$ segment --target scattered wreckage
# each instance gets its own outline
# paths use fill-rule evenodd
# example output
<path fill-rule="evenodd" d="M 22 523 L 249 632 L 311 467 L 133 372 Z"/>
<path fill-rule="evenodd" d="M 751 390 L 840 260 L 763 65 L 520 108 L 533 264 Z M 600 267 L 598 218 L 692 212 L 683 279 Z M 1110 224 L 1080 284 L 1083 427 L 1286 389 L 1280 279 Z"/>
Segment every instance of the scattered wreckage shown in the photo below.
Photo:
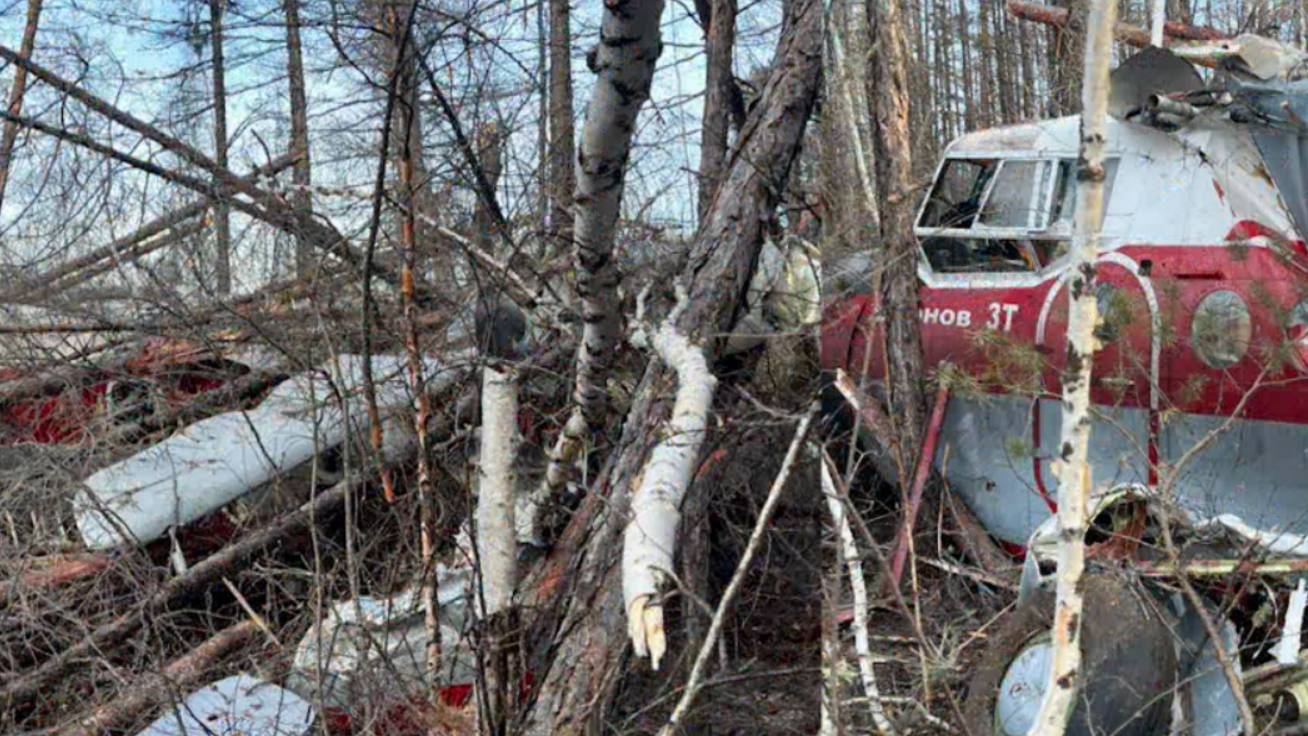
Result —
<path fill-rule="evenodd" d="M 261 355 L 250 339 L 191 342 L 170 338 L 103 339 L 96 334 L 78 344 L 57 375 L 12 369 L 0 376 L 0 449 L 13 450 L 18 462 L 35 447 L 81 449 L 103 441 L 111 459 L 77 478 L 67 519 L 51 552 L 22 559 L 21 585 L 50 594 L 86 582 L 120 565 L 128 549 L 143 548 L 157 569 L 171 568 L 169 580 L 128 612 L 99 627 L 83 642 L 44 661 L 34 679 L 18 678 L 0 684 L 0 702 L 32 701 L 45 683 L 74 667 L 85 653 L 113 647 L 141 626 L 140 610 L 162 610 L 205 588 L 231 584 L 225 577 L 262 550 L 292 540 L 344 503 L 345 487 L 362 483 L 357 456 L 370 433 L 369 401 L 377 407 L 383 431 L 382 464 L 402 463 L 414 450 L 411 385 L 403 356 L 335 354 L 312 370 L 289 370 L 284 359 Z M 322 727 L 335 734 L 401 734 L 425 732 L 432 715 L 428 694 L 437 687 L 441 704 L 466 715 L 478 673 L 475 557 L 464 529 L 437 567 L 442 672 L 430 673 L 424 654 L 431 627 L 415 586 L 325 601 L 309 630 L 284 649 L 288 662 L 266 681 L 248 672 L 207 684 L 189 679 L 204 671 L 187 660 L 255 642 L 266 633 L 258 616 L 224 629 L 163 670 L 184 672 L 172 689 L 192 694 L 170 705 L 143 734 L 203 734 L 216 723 L 262 736 L 316 732 Z M 747 334 L 733 340 L 732 351 L 757 347 L 767 334 L 814 325 L 820 317 L 815 249 L 804 242 L 766 243 L 747 298 Z M 453 399 L 455 424 L 473 414 L 465 391 L 478 360 L 467 325 L 457 320 L 446 329 L 442 357 L 424 359 L 423 374 L 428 394 Z M 132 699 L 96 709 L 80 727 L 88 734 L 127 720 L 126 708 L 160 707 Z M 531 423 L 534 409 L 524 408 L 516 421 Z M 531 687 L 532 672 L 523 671 L 520 687 Z M 12 355 L 5 364 L 26 365 Z"/>
<path fill-rule="evenodd" d="M 1256 708 L 1275 695 L 1270 721 L 1308 718 L 1308 671 L 1298 649 L 1305 597 L 1289 581 L 1308 572 L 1308 251 L 1308 54 L 1268 39 L 1242 36 L 1140 51 L 1112 73 L 1107 148 L 1106 211 L 1095 278 L 1100 318 L 1091 392 L 1093 424 L 1089 459 L 1097 503 L 1090 549 L 1097 566 L 1087 581 L 1085 656 L 1092 669 L 1073 720 L 1072 732 L 1240 734 L 1237 689 Z M 1068 266 L 1079 140 L 1079 118 L 1075 116 L 966 134 L 949 144 L 917 216 L 919 316 L 925 363 L 948 388 L 947 408 L 931 427 L 935 468 L 991 535 L 1025 560 L 1021 603 L 997 634 L 970 690 L 972 717 L 992 733 L 1017 736 L 1030 730 L 1048 679 L 1051 598 L 1041 581 L 1052 565 L 1061 414 L 1060 373 L 1065 369 Z M 884 374 L 883 319 L 869 279 L 829 298 L 824 314 L 821 364 L 864 416 Z M 1188 575 L 1223 604 L 1201 612 L 1169 582 Z M 1160 553 L 1162 524 L 1187 544 L 1179 564 Z M 870 441 L 869 453 L 885 477 L 895 477 L 887 457 Z M 1276 576 L 1277 585 L 1239 584 L 1240 577 Z M 1205 83 L 1191 62 L 1220 70 Z"/>

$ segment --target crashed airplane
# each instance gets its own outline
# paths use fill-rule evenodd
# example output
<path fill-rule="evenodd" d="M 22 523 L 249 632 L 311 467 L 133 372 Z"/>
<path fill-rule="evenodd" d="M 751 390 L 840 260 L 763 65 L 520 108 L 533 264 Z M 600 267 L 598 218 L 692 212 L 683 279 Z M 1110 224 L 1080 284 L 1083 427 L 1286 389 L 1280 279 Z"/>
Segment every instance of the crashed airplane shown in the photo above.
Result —
<path fill-rule="evenodd" d="M 1167 497 L 1188 528 L 1225 536 L 1229 554 L 1308 555 L 1308 246 L 1308 55 L 1273 41 L 1243 35 L 1235 39 L 1140 51 L 1112 73 L 1105 208 L 1095 287 L 1100 317 L 1091 393 L 1093 421 L 1089 457 L 1096 509 L 1131 499 Z M 1027 553 L 1023 587 L 1029 604 L 1056 547 L 1055 508 L 1062 409 L 1060 375 L 1065 368 L 1069 267 L 1081 121 L 1075 116 L 965 134 L 948 145 L 916 218 L 921 337 L 926 366 L 950 386 L 934 456 L 935 468 L 991 534 L 1017 555 Z M 1087 623 L 1086 660 L 1104 669 L 1091 675 L 1072 727 L 1136 735 L 1175 732 L 1234 735 L 1242 730 L 1235 699 L 1220 671 L 1212 644 L 1184 600 L 1159 594 L 1171 623 L 1134 604 L 1119 583 L 1091 582 L 1087 619 L 1107 600 L 1111 627 Z M 1048 624 L 1035 615 L 1005 648 L 995 635 L 994 671 L 974 682 L 997 734 L 1023 735 L 1032 727 L 1048 677 Z M 875 395 L 885 374 L 884 319 L 876 291 L 867 284 L 828 298 L 822 330 L 822 369 Z M 1155 654 L 1170 631 L 1183 640 L 1177 657 Z M 1236 649 L 1236 630 L 1220 617 L 1226 651 Z M 894 477 L 886 456 L 867 444 L 884 477 Z M 1219 69 L 1205 81 L 1192 63 Z M 1127 694 L 1111 683 L 1134 683 Z M 1297 647 L 1280 661 L 1295 663 Z"/>

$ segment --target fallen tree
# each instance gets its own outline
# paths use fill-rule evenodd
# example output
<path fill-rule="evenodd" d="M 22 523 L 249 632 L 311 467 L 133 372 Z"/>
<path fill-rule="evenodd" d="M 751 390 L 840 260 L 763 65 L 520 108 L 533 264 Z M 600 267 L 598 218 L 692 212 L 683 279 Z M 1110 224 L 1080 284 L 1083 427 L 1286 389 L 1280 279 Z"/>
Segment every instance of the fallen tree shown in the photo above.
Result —
<path fill-rule="evenodd" d="M 646 466 L 647 452 L 664 430 L 674 373 L 662 360 L 651 360 L 639 382 L 620 440 L 596 484 L 553 551 L 525 587 L 540 618 L 533 632 L 536 676 L 542 678 L 539 690 L 520 716 L 519 731 L 532 734 L 572 734 L 586 732 L 605 709 L 627 657 L 627 631 L 621 583 L 620 540 L 629 518 L 633 487 Z M 684 307 L 670 324 L 691 343 L 702 345 L 709 366 L 721 349 L 720 335 L 729 333 L 743 311 L 744 299 L 764 238 L 798 150 L 818 89 L 822 52 L 822 4 L 807 0 L 792 7 L 762 97 L 744 126 L 716 196 L 694 240 L 680 279 L 686 290 Z"/>

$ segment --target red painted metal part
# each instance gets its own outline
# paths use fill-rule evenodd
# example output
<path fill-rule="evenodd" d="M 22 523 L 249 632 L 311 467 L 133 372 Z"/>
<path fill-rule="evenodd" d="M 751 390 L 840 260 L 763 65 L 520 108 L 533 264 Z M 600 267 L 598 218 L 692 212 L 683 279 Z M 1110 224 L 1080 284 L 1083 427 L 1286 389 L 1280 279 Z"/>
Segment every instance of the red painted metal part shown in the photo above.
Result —
<path fill-rule="evenodd" d="M 1308 277 L 1297 257 L 1266 247 L 1236 247 L 1224 242 L 1207 246 L 1129 245 L 1114 252 L 1135 265 L 1135 272 L 1120 263 L 1100 262 L 1097 275 L 1098 282 L 1119 288 L 1139 313 L 1123 335 L 1096 354 L 1095 374 L 1100 377 L 1092 388 L 1092 403 L 1103 406 L 1150 408 L 1150 380 L 1156 381 L 1162 404 L 1159 409 L 1213 416 L 1229 416 L 1254 384 L 1261 381 L 1261 388 L 1245 401 L 1243 418 L 1308 424 L 1308 376 L 1288 361 L 1265 374 L 1265 359 L 1290 338 L 1283 325 L 1283 314 L 1308 296 Z M 996 352 L 1022 346 L 1039 353 L 1043 367 L 1040 387 L 1045 398 L 1056 399 L 1061 393 L 1059 375 L 1065 355 L 1066 296 L 1064 286 L 1052 275 L 1036 283 L 1008 288 L 921 287 L 919 291 L 924 362 L 928 370 L 946 361 L 977 377 L 988 391 L 1003 392 L 1005 388 L 983 379 L 994 378 Z M 878 351 L 866 349 L 870 340 L 879 339 L 875 300 L 869 295 L 858 295 L 826 306 L 821 348 L 822 367 L 829 372 L 843 366 L 857 381 L 862 375 L 878 381 L 885 373 Z M 1204 297 L 1219 289 L 1236 292 L 1249 307 L 1252 331 L 1251 346 L 1243 359 L 1227 369 L 1213 369 L 1202 362 L 1190 346 L 1193 313 Z M 1153 337 L 1140 276 L 1150 282 L 1164 335 L 1159 338 L 1159 375 L 1148 376 Z M 1264 235 L 1252 223 L 1233 235 Z M 1049 301 L 1042 335 L 1037 335 L 1039 315 Z M 1130 381 L 1103 381 L 1114 374 L 1128 374 Z M 978 339 L 988 328 L 998 339 Z"/>
<path fill-rule="evenodd" d="M 85 431 L 99 413 L 103 411 L 114 381 L 148 383 L 153 397 L 168 406 L 180 406 L 196 395 L 220 386 L 225 382 L 215 368 L 217 362 L 211 350 L 187 341 L 155 338 L 144 342 L 137 352 L 110 370 L 86 370 L 69 385 L 41 395 L 0 396 L 0 445 L 25 443 L 50 444 L 71 444 L 92 440 Z M 27 377 L 14 370 L 0 368 L 0 381 L 7 382 Z"/>
<path fill-rule="evenodd" d="M 891 585 L 897 588 L 901 580 L 916 517 L 920 507 L 923 490 L 929 475 L 946 409 L 950 390 L 942 381 L 936 393 L 933 409 L 915 469 L 912 487 L 903 514 L 903 521 L 898 536 L 891 563 Z"/>

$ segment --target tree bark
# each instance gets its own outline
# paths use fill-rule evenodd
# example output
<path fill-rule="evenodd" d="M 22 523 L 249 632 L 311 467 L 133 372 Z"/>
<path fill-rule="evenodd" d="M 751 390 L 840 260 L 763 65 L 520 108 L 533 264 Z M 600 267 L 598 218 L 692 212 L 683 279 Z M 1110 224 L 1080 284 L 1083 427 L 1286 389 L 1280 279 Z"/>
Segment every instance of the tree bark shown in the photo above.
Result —
<path fill-rule="evenodd" d="M 661 434 L 671 373 L 660 361 L 650 361 L 639 385 L 618 446 L 601 476 L 596 492 L 589 496 L 550 557 L 546 559 L 523 589 L 533 591 L 529 606 L 544 613 L 533 629 L 540 690 L 523 718 L 523 732 L 533 734 L 573 734 L 589 732 L 607 705 L 626 659 L 626 625 L 619 565 L 622 532 L 627 522 L 633 482 L 642 469 L 646 453 Z M 711 364 L 720 347 L 716 336 L 729 331 L 743 310 L 742 297 L 752 276 L 764 235 L 797 154 L 818 87 L 822 57 L 822 4 L 816 0 L 802 0 L 780 41 L 771 72 L 759 102 L 743 128 L 717 197 L 697 232 L 682 279 L 687 285 L 686 307 L 675 322 L 680 333 L 705 346 Z M 550 613 L 562 605 L 561 615 Z"/>
<path fill-rule="evenodd" d="M 496 191 L 502 172 L 502 148 L 503 138 L 497 122 L 488 121 L 477 132 L 477 165 L 481 168 L 483 180 L 492 193 Z M 474 224 L 473 239 L 482 249 L 494 253 L 496 241 L 501 239 L 496 235 L 501 223 L 480 196 L 474 214 Z M 506 261 L 514 254 L 503 252 L 498 255 Z"/>
<path fill-rule="evenodd" d="M 419 179 L 422 163 L 421 120 L 418 107 L 416 50 L 412 38 L 418 4 L 415 0 L 406 4 L 388 3 L 385 16 L 393 53 L 392 82 L 395 93 L 395 111 L 399 113 L 398 124 L 391 129 L 400 184 L 399 193 L 402 204 L 400 242 L 402 257 L 400 290 L 408 381 L 414 398 L 413 431 L 417 441 L 417 465 L 415 482 L 420 516 L 421 592 L 427 634 L 426 661 L 429 672 L 441 672 L 442 645 L 438 614 L 435 554 L 437 542 L 437 511 L 430 452 L 426 430 L 431 413 L 430 398 L 427 394 L 415 283 L 417 262 L 417 221 L 419 190 L 425 184 Z M 431 704 L 438 704 L 438 688 L 434 678 L 429 695 Z"/>
<path fill-rule="evenodd" d="M 827 87 L 822 124 L 825 184 L 822 189 L 826 207 L 826 234 L 836 243 L 861 247 L 877 222 L 878 216 L 874 175 L 876 169 L 872 128 L 874 120 L 873 110 L 868 101 L 868 61 L 871 48 L 871 28 L 864 0 L 837 0 L 831 5 L 827 35 L 829 53 L 824 78 Z"/>
<path fill-rule="evenodd" d="M 222 169 L 228 169 L 228 150 L 227 105 L 225 83 L 225 65 L 223 45 L 223 17 L 225 12 L 226 0 L 210 0 L 211 40 L 212 47 L 215 163 Z M 231 275 L 231 252 L 230 209 L 225 188 L 220 181 L 215 180 L 215 187 L 220 193 L 214 204 L 214 219 L 216 244 L 215 261 L 215 282 L 218 293 L 224 295 L 230 294 L 232 286 Z"/>
<path fill-rule="evenodd" d="M 578 159 L 576 245 L 577 288 L 582 301 L 583 341 L 579 352 L 574 401 L 591 428 L 602 425 L 608 408 L 607 377 L 622 327 L 615 301 L 619 275 L 612 253 L 627 164 L 637 116 L 649 94 L 655 66 L 662 49 L 660 25 L 663 0 L 621 0 L 606 6 L 602 21 L 600 43 L 594 54 L 597 79 L 587 113 Z"/>
<path fill-rule="evenodd" d="M 292 204 L 301 217 L 307 219 L 312 218 L 311 167 L 307 106 L 300 33 L 299 0 L 284 0 L 284 11 L 286 19 L 288 62 L 288 86 L 291 130 L 290 145 L 291 153 L 296 157 L 291 179 L 297 190 L 291 196 Z M 301 227 L 295 234 L 295 274 L 297 278 L 307 278 L 313 270 L 313 249 Z"/>
<path fill-rule="evenodd" d="M 488 734 L 502 734 L 513 692 L 508 661 L 510 629 L 510 608 L 517 577 L 515 528 L 514 519 L 515 460 L 517 453 L 518 382 L 513 367 L 488 363 L 483 369 L 481 395 L 481 432 L 479 453 L 476 522 L 477 569 L 480 575 L 480 606 L 478 611 L 486 634 L 483 656 L 487 660 L 484 702 Z"/>
<path fill-rule="evenodd" d="M 568 468 L 580 453 L 587 431 L 602 428 L 608 413 L 608 374 L 618 346 L 621 324 L 616 296 L 620 275 L 612 255 L 626 169 L 637 116 L 649 94 L 655 66 L 662 49 L 660 26 L 663 0 L 616 0 L 606 6 L 602 18 L 600 43 L 588 59 L 597 76 L 582 134 L 576 179 L 575 263 L 578 294 L 581 299 L 583 334 L 577 357 L 573 395 L 573 409 L 551 453 L 550 464 L 540 490 L 533 496 L 534 514 L 539 520 L 526 526 L 538 531 L 552 525 L 545 519 L 558 504 L 568 479 Z"/>
<path fill-rule="evenodd" d="M 880 293 L 880 317 L 885 320 L 888 414 L 893 420 L 899 441 L 892 445 L 899 448 L 900 488 L 907 488 L 916 450 L 925 425 L 925 412 L 921 381 L 924 374 L 918 314 L 917 264 L 919 259 L 917 242 L 913 231 L 912 156 L 909 130 L 910 108 L 901 0 L 881 0 L 877 1 L 875 75 L 878 90 L 876 106 L 878 122 L 875 136 L 881 236 L 883 246 Z"/>
<path fill-rule="evenodd" d="M 959 0 L 958 7 L 958 31 L 960 36 L 963 86 L 964 128 L 969 131 L 977 128 L 976 115 L 977 111 L 974 98 L 974 75 L 973 70 L 971 33 L 970 22 L 967 9 L 967 0 Z"/>
<path fill-rule="evenodd" d="M 1065 25 L 1051 27 L 1048 41 L 1052 78 L 1049 82 L 1051 94 L 1050 102 L 1053 115 L 1066 115 L 1075 113 L 1079 109 L 1085 50 L 1084 32 L 1086 17 L 1086 0 L 1054 0 L 1053 5 L 1067 12 Z"/>
<path fill-rule="evenodd" d="M 1065 733 L 1082 682 L 1081 661 L 1082 574 L 1084 563 L 1087 507 L 1092 475 L 1087 460 L 1091 426 L 1089 410 L 1097 304 L 1094 283 L 1103 213 L 1104 162 L 1109 74 L 1117 0 L 1094 0 L 1089 12 L 1082 67 L 1084 71 L 1079 172 L 1068 290 L 1067 355 L 1062 377 L 1063 407 L 1058 474 L 1058 510 L 1059 537 L 1050 676 L 1033 732 L 1034 736 L 1055 736 Z"/>
<path fill-rule="evenodd" d="M 13 120 L 6 120 L 3 131 L 3 137 L 0 141 L 0 206 L 2 206 L 9 177 L 12 153 L 16 140 L 19 127 Z M 19 52 L 23 58 L 30 58 L 33 52 L 43 0 L 29 0 L 23 36 Z M 8 105 L 9 112 L 17 117 L 21 112 L 26 88 L 27 70 L 20 66 L 15 71 L 15 76 Z"/>
<path fill-rule="evenodd" d="M 577 180 L 574 168 L 574 136 L 571 58 L 570 0 L 549 0 L 549 170 L 551 211 L 549 218 L 551 248 L 555 252 L 565 252 L 573 246 L 573 195 Z"/>
<path fill-rule="evenodd" d="M 708 0 L 701 3 L 701 19 L 706 25 L 706 78 L 705 101 L 703 111 L 698 186 L 698 215 L 701 219 L 706 213 L 718 186 L 726 161 L 732 92 L 734 87 L 733 58 L 736 17 L 736 0 Z"/>

